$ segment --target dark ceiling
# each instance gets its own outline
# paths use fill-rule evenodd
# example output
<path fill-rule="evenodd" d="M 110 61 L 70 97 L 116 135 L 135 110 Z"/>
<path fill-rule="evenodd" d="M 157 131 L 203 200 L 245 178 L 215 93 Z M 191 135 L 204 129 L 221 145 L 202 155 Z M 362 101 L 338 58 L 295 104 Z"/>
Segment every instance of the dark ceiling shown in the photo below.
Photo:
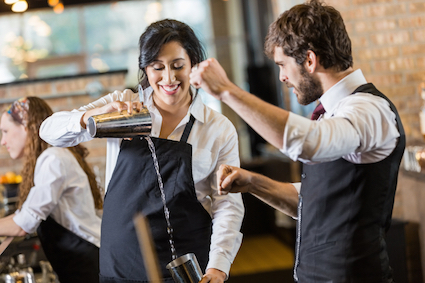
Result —
<path fill-rule="evenodd" d="M 118 1 L 106 0 L 63 0 L 61 1 L 64 5 L 66 9 L 67 6 L 92 3 L 107 2 L 116 2 Z M 27 0 L 28 4 L 28 10 L 38 9 L 43 8 L 48 8 L 49 6 L 47 2 L 49 1 L 47 0 Z M 4 0 L 0 0 L 0 13 L 2 14 L 9 13 L 13 13 L 11 10 L 11 5 L 4 4 Z"/>

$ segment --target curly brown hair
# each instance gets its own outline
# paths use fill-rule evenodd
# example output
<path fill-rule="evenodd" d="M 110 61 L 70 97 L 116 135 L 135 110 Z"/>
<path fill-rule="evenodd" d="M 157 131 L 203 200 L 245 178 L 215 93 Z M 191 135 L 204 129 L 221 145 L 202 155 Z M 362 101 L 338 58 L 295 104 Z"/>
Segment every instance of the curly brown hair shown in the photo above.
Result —
<path fill-rule="evenodd" d="M 19 193 L 18 208 L 21 208 L 29 193 L 29 192 L 34 185 L 34 172 L 37 159 L 43 151 L 49 147 L 49 145 L 39 137 L 39 129 L 42 122 L 49 116 L 54 113 L 48 104 L 44 100 L 37 97 L 26 97 L 29 101 L 28 117 L 26 126 L 27 132 L 27 138 L 25 143 L 23 168 L 21 172 L 22 177 L 22 181 L 19 186 Z M 88 155 L 88 150 L 82 145 L 73 146 L 68 148 L 75 157 L 80 165 L 87 175 L 90 185 L 92 194 L 94 199 L 95 207 L 100 210 L 103 206 L 103 193 L 102 189 L 96 180 L 96 177 L 92 170 L 84 158 Z"/>
<path fill-rule="evenodd" d="M 318 56 L 319 62 L 325 69 L 332 68 L 336 71 L 343 71 L 353 66 L 353 62 L 351 46 L 351 41 L 346 30 L 341 14 L 334 8 L 316 0 L 312 0 L 303 4 L 297 5 L 281 14 L 277 20 L 270 25 L 265 43 L 265 52 L 268 57 L 273 59 L 275 47 L 282 47 L 285 55 L 294 58 L 299 65 L 303 64 L 307 57 L 307 51 L 311 50 Z"/>

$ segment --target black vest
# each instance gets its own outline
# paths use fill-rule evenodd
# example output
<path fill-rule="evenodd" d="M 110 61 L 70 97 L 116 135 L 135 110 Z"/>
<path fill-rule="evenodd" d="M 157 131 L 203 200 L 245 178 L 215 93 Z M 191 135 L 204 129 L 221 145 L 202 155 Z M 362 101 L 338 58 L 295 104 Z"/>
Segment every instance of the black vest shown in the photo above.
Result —
<path fill-rule="evenodd" d="M 362 92 L 380 96 L 388 101 L 392 110 L 395 114 L 400 137 L 395 149 L 387 158 L 376 163 L 364 164 L 353 164 L 342 158 L 335 161 L 303 166 L 302 182 L 301 191 L 299 197 L 296 260 L 294 272 L 294 278 L 300 282 L 331 282 L 335 283 L 350 282 L 368 283 L 393 282 L 386 248 L 385 235 L 390 226 L 399 167 L 405 146 L 405 135 L 400 118 L 394 105 L 371 84 L 365 84 L 356 89 L 353 93 Z"/>

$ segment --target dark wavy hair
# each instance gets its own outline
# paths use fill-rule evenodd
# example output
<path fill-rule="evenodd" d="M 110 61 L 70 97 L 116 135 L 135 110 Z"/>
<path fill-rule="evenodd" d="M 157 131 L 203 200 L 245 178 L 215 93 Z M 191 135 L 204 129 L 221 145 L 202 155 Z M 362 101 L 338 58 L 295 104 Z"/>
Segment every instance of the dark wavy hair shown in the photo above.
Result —
<path fill-rule="evenodd" d="M 205 59 L 205 51 L 199 40 L 192 29 L 185 23 L 170 19 L 165 19 L 153 23 L 147 27 L 144 33 L 140 36 L 139 43 L 140 52 L 139 59 L 139 83 L 143 89 L 149 86 L 149 83 L 146 75 L 145 68 L 157 58 L 161 48 L 165 44 L 174 41 L 179 43 L 186 51 L 191 61 L 191 67 L 199 63 Z"/>
<path fill-rule="evenodd" d="M 285 55 L 293 57 L 300 66 L 305 62 L 308 50 L 313 51 L 319 59 L 319 62 L 325 69 L 332 68 L 338 71 L 343 71 L 353 66 L 353 62 L 351 45 L 351 41 L 346 30 L 341 14 L 335 8 L 326 5 L 316 0 L 312 0 L 303 4 L 297 5 L 281 14 L 277 20 L 270 25 L 265 43 L 265 52 L 268 57 L 273 59 L 275 47 L 282 47 Z"/>

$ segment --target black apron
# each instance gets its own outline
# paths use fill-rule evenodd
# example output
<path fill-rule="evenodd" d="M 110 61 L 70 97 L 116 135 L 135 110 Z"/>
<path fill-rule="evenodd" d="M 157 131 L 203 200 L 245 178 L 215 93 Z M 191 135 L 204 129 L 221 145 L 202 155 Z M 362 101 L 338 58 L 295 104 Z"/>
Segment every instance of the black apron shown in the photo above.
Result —
<path fill-rule="evenodd" d="M 105 198 L 101 232 L 100 265 L 100 278 L 102 283 L 143 282 L 149 282 L 138 242 L 133 220 L 136 213 L 140 212 L 148 218 L 164 282 L 174 282 L 165 266 L 172 260 L 172 256 L 161 194 L 151 152 L 146 139 L 142 138 L 135 138 L 130 141 L 126 139 L 122 141 L 120 153 Z M 154 144 L 158 161 L 166 198 L 166 204 L 169 209 L 175 247 L 178 257 L 187 253 L 195 253 L 201 267 L 204 272 L 208 261 L 212 222 L 210 216 L 197 199 L 192 174 L 192 146 L 187 141 L 195 118 L 191 116 L 180 141 L 175 141 L 157 138 L 151 138 Z"/>
<path fill-rule="evenodd" d="M 99 281 L 99 248 L 95 245 L 85 240 L 57 223 L 50 215 L 45 221 L 41 222 L 37 230 L 37 233 L 46 256 L 61 283 L 91 283 Z"/>

